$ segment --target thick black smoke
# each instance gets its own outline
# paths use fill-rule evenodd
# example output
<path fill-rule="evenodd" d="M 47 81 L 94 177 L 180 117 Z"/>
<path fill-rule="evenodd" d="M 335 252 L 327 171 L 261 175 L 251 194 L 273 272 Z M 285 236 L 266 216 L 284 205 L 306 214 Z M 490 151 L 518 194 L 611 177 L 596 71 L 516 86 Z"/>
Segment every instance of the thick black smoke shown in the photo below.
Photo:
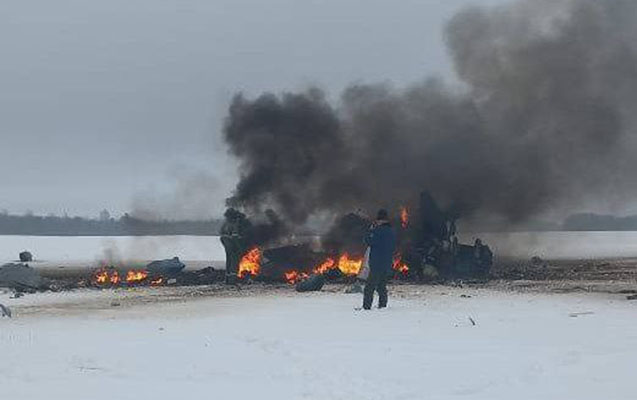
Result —
<path fill-rule="evenodd" d="M 578 205 L 591 198 L 610 200 L 637 193 L 637 187 L 631 171 L 637 163 L 633 154 L 636 149 L 635 120 L 637 109 L 637 3 L 633 0 L 527 0 L 495 8 L 470 8 L 459 13 L 449 22 L 446 31 L 447 44 L 458 75 L 465 87 L 457 90 L 433 78 L 401 90 L 385 85 L 359 85 L 346 88 L 337 107 L 330 104 L 318 88 L 299 93 L 265 94 L 253 100 L 239 95 L 232 102 L 224 133 L 231 152 L 241 160 L 241 179 L 228 203 L 254 211 L 270 208 L 295 223 L 304 223 L 309 216 L 322 212 L 335 213 L 361 208 L 372 210 L 380 206 L 396 209 L 402 204 L 412 204 L 421 189 L 429 189 L 435 197 L 465 215 L 477 212 L 499 216 L 511 221 L 521 221 L 549 208 L 569 204 Z"/>

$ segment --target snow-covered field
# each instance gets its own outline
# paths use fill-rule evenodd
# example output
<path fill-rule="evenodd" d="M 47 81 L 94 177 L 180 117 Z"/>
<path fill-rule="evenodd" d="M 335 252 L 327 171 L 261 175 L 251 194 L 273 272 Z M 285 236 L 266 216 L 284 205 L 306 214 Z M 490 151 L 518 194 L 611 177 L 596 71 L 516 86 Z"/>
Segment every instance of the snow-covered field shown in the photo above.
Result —
<path fill-rule="evenodd" d="M 113 291 L 30 295 L 16 300 L 0 294 L 0 302 L 15 307 L 14 319 L 0 318 L 0 399 L 262 399 L 488 399 L 634 399 L 637 350 L 637 303 L 609 295 L 519 294 L 482 289 L 436 287 L 414 287 L 411 292 L 396 299 L 396 286 L 389 310 L 355 311 L 361 296 L 330 292 L 301 295 L 291 292 L 238 297 L 205 297 L 187 301 L 131 305 L 127 301 L 147 292 Z M 111 300 L 122 300 L 120 307 L 110 307 Z"/>
<path fill-rule="evenodd" d="M 225 260 L 225 253 L 217 236 L 153 236 L 131 237 L 51 237 L 29 236 L 0 236 L 0 264 L 16 260 L 20 251 L 29 250 L 35 255 L 37 262 L 32 265 L 40 268 L 60 266 L 91 266 L 104 261 L 146 261 L 177 256 L 183 260 L 192 262 L 205 266 L 215 261 L 219 262 Z M 471 243 L 476 237 L 480 237 L 491 246 L 497 256 L 527 259 L 533 256 L 539 256 L 545 259 L 579 259 L 633 257 L 637 256 L 637 232 L 544 232 L 534 233 L 517 232 L 513 233 L 502 233 L 466 234 L 461 237 L 462 241 Z"/>
<path fill-rule="evenodd" d="M 171 258 L 177 256 L 184 260 L 202 261 L 219 260 L 225 260 L 225 253 L 218 237 L 212 236 L 141 236 L 101 237 L 97 236 L 89 237 L 25 236 L 10 236 L 0 236 L 0 263 L 10 262 L 17 259 L 19 252 L 27 249 L 33 253 L 38 263 L 34 263 L 34 267 L 52 265 L 84 265 L 106 261 L 145 261 L 158 259 Z"/>

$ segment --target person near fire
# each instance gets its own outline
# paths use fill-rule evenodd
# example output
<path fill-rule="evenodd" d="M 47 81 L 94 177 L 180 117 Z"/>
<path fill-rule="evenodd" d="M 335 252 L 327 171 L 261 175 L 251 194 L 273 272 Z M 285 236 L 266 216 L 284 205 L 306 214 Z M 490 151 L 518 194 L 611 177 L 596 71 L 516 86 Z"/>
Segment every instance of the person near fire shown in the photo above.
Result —
<path fill-rule="evenodd" d="M 379 299 L 378 308 L 384 308 L 387 306 L 388 296 L 386 285 L 392 270 L 393 255 L 395 250 L 396 242 L 396 235 L 390 223 L 387 211 L 383 209 L 378 211 L 376 220 L 371 225 L 370 230 L 365 239 L 365 243 L 369 246 L 370 250 L 369 259 L 369 275 L 364 290 L 364 295 L 363 308 L 367 310 L 371 309 L 373 300 L 374 292 L 378 292 Z"/>
<path fill-rule="evenodd" d="M 231 284 L 235 283 L 241 257 L 245 254 L 249 246 L 249 233 L 252 227 L 245 214 L 233 208 L 228 208 L 224 215 L 225 221 L 220 230 L 220 239 L 224 247 L 226 254 L 226 275 L 225 279 L 226 283 Z"/>

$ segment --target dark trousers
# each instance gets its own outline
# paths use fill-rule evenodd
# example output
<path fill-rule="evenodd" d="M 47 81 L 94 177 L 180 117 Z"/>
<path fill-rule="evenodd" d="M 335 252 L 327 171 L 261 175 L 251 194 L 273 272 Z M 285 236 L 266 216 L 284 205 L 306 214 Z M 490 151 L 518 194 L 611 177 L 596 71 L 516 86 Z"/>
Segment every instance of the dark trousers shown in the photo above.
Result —
<path fill-rule="evenodd" d="M 224 247 L 226 255 L 226 283 L 234 283 L 236 280 L 240 261 L 244 251 L 245 251 L 245 246 L 240 238 L 229 236 L 221 236 L 221 241 Z"/>
<path fill-rule="evenodd" d="M 379 298 L 379 308 L 383 308 L 387 306 L 388 299 L 388 295 L 386 286 L 388 278 L 387 273 L 376 273 L 370 272 L 369 276 L 364 289 L 364 293 L 363 308 L 369 310 L 372 306 L 374 291 L 378 292 Z"/>

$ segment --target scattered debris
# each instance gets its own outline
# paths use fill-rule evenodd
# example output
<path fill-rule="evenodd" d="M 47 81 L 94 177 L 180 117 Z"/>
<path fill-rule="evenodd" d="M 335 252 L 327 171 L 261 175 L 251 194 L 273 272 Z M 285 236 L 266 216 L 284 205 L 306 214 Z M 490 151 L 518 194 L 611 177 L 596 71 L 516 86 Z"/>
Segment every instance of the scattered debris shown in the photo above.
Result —
<path fill-rule="evenodd" d="M 637 294 L 635 294 L 627 296 L 627 300 L 637 300 Z"/>
<path fill-rule="evenodd" d="M 460 297 L 463 298 L 471 298 L 472 296 L 464 294 L 461 294 Z"/>
<path fill-rule="evenodd" d="M 356 281 L 356 282 L 346 289 L 345 293 L 349 294 L 362 293 L 363 293 L 363 287 L 360 281 Z"/>
<path fill-rule="evenodd" d="M 468 316 L 469 321 L 471 322 L 472 326 L 476 326 L 477 325 L 474 319 L 470 316 Z"/>
<path fill-rule="evenodd" d="M 162 260 L 157 260 L 150 263 L 146 266 L 146 270 L 152 275 L 163 276 L 173 276 L 179 273 L 185 268 L 185 264 L 181 262 L 178 257 L 173 257 L 175 258 Z"/>
<path fill-rule="evenodd" d="M 24 291 L 34 291 L 40 289 L 43 285 L 43 280 L 38 272 L 34 269 L 25 264 L 9 263 L 0 267 L 0 287 L 7 287 L 15 290 Z"/>
<path fill-rule="evenodd" d="M 166 285 L 203 285 L 216 283 L 224 280 L 225 271 L 221 270 L 216 270 L 211 267 L 207 267 L 200 270 L 194 271 L 182 271 L 174 277 L 166 279 Z"/>
<path fill-rule="evenodd" d="M 313 274 L 308 278 L 304 280 L 299 282 L 295 287 L 297 292 L 320 291 L 325 283 L 325 277 L 321 274 Z"/>
<path fill-rule="evenodd" d="M 10 309 L 2 304 L 0 304 L 0 315 L 1 317 L 5 317 L 12 318 L 12 314 Z"/>
<path fill-rule="evenodd" d="M 19 253 L 19 260 L 24 263 L 33 261 L 33 256 L 31 252 L 25 250 L 24 252 Z"/>
<path fill-rule="evenodd" d="M 584 312 L 578 312 L 570 313 L 569 316 L 573 318 L 575 318 L 579 316 L 586 315 L 592 315 L 595 313 L 591 311 L 586 311 Z"/>

